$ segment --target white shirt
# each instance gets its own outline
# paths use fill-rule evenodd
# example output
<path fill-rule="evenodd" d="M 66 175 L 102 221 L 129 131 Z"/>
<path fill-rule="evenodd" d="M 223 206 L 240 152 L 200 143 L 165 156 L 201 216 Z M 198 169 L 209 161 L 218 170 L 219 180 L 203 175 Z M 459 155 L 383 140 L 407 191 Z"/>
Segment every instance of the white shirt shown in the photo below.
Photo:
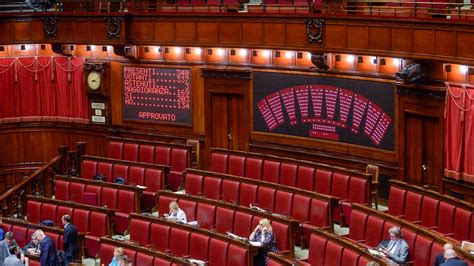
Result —
<path fill-rule="evenodd" d="M 187 223 L 187 220 L 185 212 L 181 209 L 178 209 L 177 212 L 170 212 L 168 217 L 176 221 L 176 222 Z"/>

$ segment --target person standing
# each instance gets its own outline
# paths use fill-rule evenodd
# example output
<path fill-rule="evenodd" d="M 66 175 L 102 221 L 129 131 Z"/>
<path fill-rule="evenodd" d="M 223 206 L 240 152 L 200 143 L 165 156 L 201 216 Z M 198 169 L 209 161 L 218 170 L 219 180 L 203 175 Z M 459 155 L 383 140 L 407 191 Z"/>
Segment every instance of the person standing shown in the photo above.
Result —
<path fill-rule="evenodd" d="M 43 266 L 59 266 L 55 244 L 53 240 L 47 236 L 46 236 L 42 230 L 37 230 L 36 232 L 35 230 L 35 235 L 40 241 L 40 265 Z"/>
<path fill-rule="evenodd" d="M 67 214 L 62 216 L 62 222 L 64 226 L 64 236 L 63 240 L 64 246 L 63 251 L 64 249 L 64 257 L 65 265 L 67 265 L 75 259 L 76 259 L 79 253 L 78 236 L 78 234 L 77 227 L 71 223 L 71 219 L 70 215 Z"/>

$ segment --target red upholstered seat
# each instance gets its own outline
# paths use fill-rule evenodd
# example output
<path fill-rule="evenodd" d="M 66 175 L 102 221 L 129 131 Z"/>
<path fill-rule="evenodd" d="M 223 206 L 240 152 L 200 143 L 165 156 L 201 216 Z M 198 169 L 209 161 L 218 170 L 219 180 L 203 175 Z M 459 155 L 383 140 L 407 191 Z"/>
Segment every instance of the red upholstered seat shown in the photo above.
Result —
<path fill-rule="evenodd" d="M 138 161 L 138 144 L 130 143 L 125 143 L 123 149 L 123 160 L 134 161 Z"/>
<path fill-rule="evenodd" d="M 197 204 L 196 202 L 184 199 L 180 199 L 178 202 L 181 209 L 185 212 L 187 219 L 187 221 L 195 221 L 197 216 L 196 217 Z"/>
<path fill-rule="evenodd" d="M 226 265 L 227 261 L 227 257 L 229 244 L 227 242 L 217 239 L 211 238 L 210 241 L 209 248 L 208 265 L 211 266 L 217 266 Z"/>
<path fill-rule="evenodd" d="M 244 266 L 248 265 L 248 256 L 249 258 L 248 250 L 244 248 L 240 247 L 236 245 L 229 245 L 228 252 L 227 261 L 226 265 L 231 266 Z"/>
<path fill-rule="evenodd" d="M 470 231 L 469 238 L 468 238 L 470 242 L 474 241 L 474 217 L 471 218 L 470 227 L 471 228 Z"/>
<path fill-rule="evenodd" d="M 98 204 L 101 203 L 102 186 L 91 185 L 87 185 L 85 190 L 84 197 L 84 204 L 93 205 L 100 205 Z M 95 202 L 92 202 L 92 198 L 87 198 L 86 196 L 86 194 L 90 196 L 88 197 L 92 197 L 92 195 L 95 195 L 94 200 L 95 198 Z M 86 202 L 86 197 L 87 199 L 87 201 Z"/>
<path fill-rule="evenodd" d="M 43 205 L 41 205 L 41 221 L 47 220 L 56 221 L 56 211 L 58 208 L 57 204 L 43 203 Z"/>
<path fill-rule="evenodd" d="M 359 255 L 354 251 L 350 249 L 344 249 L 343 252 L 342 257 L 341 266 L 348 265 L 357 265 L 357 263 Z"/>
<path fill-rule="evenodd" d="M 228 156 L 229 155 L 220 153 L 214 152 L 211 155 L 211 162 L 210 171 L 220 173 L 227 173 L 227 166 Z"/>
<path fill-rule="evenodd" d="M 73 224 L 76 225 L 77 228 L 79 232 L 89 232 L 89 221 L 90 211 L 83 209 L 75 208 L 73 211 Z"/>
<path fill-rule="evenodd" d="M 245 170 L 245 159 L 247 159 L 243 156 L 230 155 L 228 161 L 228 174 L 239 176 L 244 176 Z"/>
<path fill-rule="evenodd" d="M 273 161 L 269 160 L 265 160 L 263 164 L 263 173 L 262 180 L 265 181 L 275 183 L 279 183 L 280 169 L 280 162 Z"/>
<path fill-rule="evenodd" d="M 420 221 L 421 212 L 421 208 L 420 207 L 424 196 L 411 191 L 407 191 L 406 197 L 406 201 L 404 213 L 404 218 L 408 220 L 409 221 Z"/>
<path fill-rule="evenodd" d="M 439 204 L 439 200 L 437 200 L 427 196 L 426 195 L 423 199 L 421 209 L 421 225 L 428 228 L 436 226 L 437 220 L 438 208 Z"/>
<path fill-rule="evenodd" d="M 411 256 L 413 261 L 413 265 L 424 265 L 429 266 L 433 264 L 429 264 L 431 251 L 432 240 L 427 239 L 422 236 L 423 235 L 418 235 L 415 241 L 415 245 L 414 250 L 412 249 L 410 250 L 412 254 Z"/>
<path fill-rule="evenodd" d="M 251 228 L 252 224 L 252 220 L 253 216 L 249 214 L 241 212 L 236 212 L 234 217 L 234 224 L 233 233 L 242 237 L 249 237 L 250 234 L 253 229 L 254 228 Z"/>
<path fill-rule="evenodd" d="M 71 207 L 63 206 L 58 206 L 57 211 L 56 219 L 55 224 L 60 225 L 62 224 L 62 216 L 67 214 L 71 216 L 72 219 L 73 217 L 73 209 Z"/>
<path fill-rule="evenodd" d="M 443 234 L 448 234 L 453 233 L 454 216 L 456 207 L 447 203 L 443 202 L 440 202 L 437 226 L 437 231 Z"/>
<path fill-rule="evenodd" d="M 188 231 L 183 230 L 179 228 L 171 228 L 170 237 L 170 245 L 169 243 L 171 253 L 175 255 L 180 257 L 185 256 L 189 254 L 189 244 L 190 232 Z"/>
<path fill-rule="evenodd" d="M 311 236 L 309 248 L 308 259 L 308 263 L 311 265 L 324 265 L 324 262 L 326 250 L 326 244 L 327 240 L 317 235 L 313 234 Z"/>
<path fill-rule="evenodd" d="M 397 224 L 395 224 L 389 221 L 385 221 L 383 229 L 383 239 L 390 239 L 389 229 L 395 226 L 400 226 Z"/>
<path fill-rule="evenodd" d="M 132 213 L 136 211 L 136 195 L 134 191 L 124 190 L 122 190 L 122 189 L 118 191 L 118 202 L 117 211 L 124 213 Z"/>
<path fill-rule="evenodd" d="M 162 258 L 156 257 L 154 259 L 154 266 L 173 266 L 176 265 Z"/>
<path fill-rule="evenodd" d="M 274 204 L 275 200 L 276 190 L 273 188 L 260 186 L 259 188 L 258 186 L 258 193 L 257 202 L 259 207 L 263 209 L 268 211 L 273 212 L 274 208 Z"/>
<path fill-rule="evenodd" d="M 136 259 L 136 263 L 131 265 L 139 265 L 137 264 L 138 262 L 140 266 L 153 266 L 154 261 L 154 257 L 150 255 L 141 252 L 137 252 Z"/>
<path fill-rule="evenodd" d="M 189 248 L 189 253 L 190 257 L 194 259 L 198 259 L 203 261 L 207 261 L 208 257 L 210 239 L 208 236 L 202 235 L 203 234 L 192 232 L 194 233 L 191 233 Z"/>
<path fill-rule="evenodd" d="M 328 202 L 315 198 L 314 197 L 311 201 L 310 217 L 311 225 L 318 226 L 316 227 L 321 227 L 332 226 L 332 224 L 330 224 L 330 207 Z"/>
<path fill-rule="evenodd" d="M 280 251 L 288 250 L 290 249 L 289 242 L 290 236 L 291 238 L 289 231 L 289 227 L 287 224 L 279 223 L 281 222 L 272 221 L 271 224 L 274 234 L 276 236 L 277 245 Z M 256 220 L 260 220 L 259 216 L 258 219 Z"/>
<path fill-rule="evenodd" d="M 69 200 L 70 200 L 77 203 L 82 203 L 83 201 L 83 194 L 85 190 L 85 184 L 79 183 L 71 182 L 69 188 Z"/>
<path fill-rule="evenodd" d="M 296 178 L 297 170 L 298 166 L 295 164 L 286 163 L 282 163 L 280 166 L 280 172 L 279 183 L 283 185 L 294 187 L 296 186 Z"/>
<path fill-rule="evenodd" d="M 381 242 L 383 238 L 383 234 L 384 220 L 376 216 L 369 216 L 367 220 L 366 230 L 365 235 L 365 244 L 370 247 L 375 247 Z"/>
<path fill-rule="evenodd" d="M 92 211 L 90 214 L 90 220 L 93 221 L 93 226 L 90 227 L 90 234 L 85 236 L 85 244 L 87 251 L 88 255 L 94 258 L 98 252 L 99 254 L 100 244 L 100 237 L 110 235 L 107 216 L 105 213 L 96 212 Z"/>
<path fill-rule="evenodd" d="M 431 257 L 430 255 L 429 265 L 434 265 L 435 260 L 437 255 L 440 254 L 442 254 L 444 252 L 443 247 L 441 244 L 433 243 L 431 247 L 431 253 L 430 251 Z"/>
<path fill-rule="evenodd" d="M 312 167 L 303 166 L 299 166 L 298 168 L 297 177 L 297 187 L 303 189 L 311 191 L 314 191 L 314 179 L 315 169 Z"/>
<path fill-rule="evenodd" d="M 20 226 L 14 225 L 11 228 L 12 233 L 13 231 L 13 237 L 16 241 L 19 246 L 22 247 L 26 245 L 27 241 L 28 239 L 29 241 L 29 237 L 27 234 L 27 228 Z M 58 243 L 59 241 L 55 242 Z"/>
<path fill-rule="evenodd" d="M 117 178 L 122 177 L 128 184 L 128 171 L 129 165 L 115 164 L 113 166 L 113 176 L 112 181 L 114 182 Z"/>
<path fill-rule="evenodd" d="M 349 225 L 349 238 L 355 241 L 361 241 L 365 239 L 365 234 L 367 218 L 367 214 L 359 211 L 357 210 L 352 210 L 351 217 L 351 222 Z"/>
<path fill-rule="evenodd" d="M 225 233 L 229 231 L 233 231 L 234 221 L 234 217 L 235 211 L 228 209 L 220 207 L 217 207 L 216 214 L 216 231 L 219 233 Z"/>
<path fill-rule="evenodd" d="M 293 198 L 293 202 L 292 213 L 291 217 L 296 220 L 303 222 L 309 221 L 309 215 L 311 198 L 307 196 L 295 194 Z"/>
<path fill-rule="evenodd" d="M 113 255 L 115 247 L 109 244 L 105 243 L 102 243 L 100 247 L 100 251 L 99 253 L 101 261 L 105 262 L 107 263 L 112 261 L 114 255 Z"/>
<path fill-rule="evenodd" d="M 163 196 L 159 196 L 158 201 L 158 208 L 160 216 L 163 216 L 164 214 L 169 212 L 169 203 L 176 200 L 177 199 L 173 197 Z"/>
<path fill-rule="evenodd" d="M 150 245 L 154 248 L 159 251 L 165 251 L 169 249 L 170 229 L 170 227 L 165 225 L 155 223 L 151 223 L 150 230 Z"/>
<path fill-rule="evenodd" d="M 288 192 L 279 190 L 277 191 L 276 192 L 276 196 L 274 212 L 280 214 L 287 216 L 291 216 L 291 214 L 293 203 L 293 193 Z"/>
<path fill-rule="evenodd" d="M 367 185 L 368 181 L 364 179 L 356 177 L 351 176 L 349 184 L 348 201 L 352 203 L 359 203 L 364 204 L 368 203 L 367 200 L 368 189 L 369 189 Z"/>
<path fill-rule="evenodd" d="M 171 147 L 160 146 L 156 146 L 155 148 L 155 152 L 154 163 L 156 164 L 167 165 L 171 165 L 170 162 Z"/>
<path fill-rule="evenodd" d="M 412 254 L 411 253 L 409 261 L 410 260 L 413 258 L 413 252 L 415 249 L 415 243 L 417 235 L 416 233 L 405 228 L 402 228 L 402 232 L 404 240 L 406 241 Z"/>
<path fill-rule="evenodd" d="M 236 181 L 228 180 L 223 180 L 222 183 L 222 199 L 227 202 L 239 202 L 239 197 L 240 183 Z"/>
<path fill-rule="evenodd" d="M 154 163 L 154 154 L 155 150 L 154 146 L 141 144 L 139 147 L 138 156 L 138 161 L 141 162 L 150 163 Z"/>
<path fill-rule="evenodd" d="M 44 232 L 46 236 L 48 236 L 55 244 L 56 249 L 59 250 L 63 248 L 62 239 L 62 235 L 59 234 L 54 232 L 46 232 L 48 231 Z M 23 244 L 20 244 L 20 241 L 18 241 L 16 232 L 14 235 L 17 242 L 20 246 L 23 246 Z M 24 242 L 25 244 L 28 242 Z M 26 237 L 26 232 L 25 235 Z"/>
<path fill-rule="evenodd" d="M 216 212 L 216 206 L 204 203 L 198 203 L 197 212 L 197 217 L 196 219 L 200 225 L 200 227 L 207 229 L 213 228 L 215 224 Z"/>
<path fill-rule="evenodd" d="M 333 242 L 329 241 L 328 241 L 326 245 L 325 254 L 325 265 L 341 265 L 342 255 L 343 251 L 343 247 Z"/>
<path fill-rule="evenodd" d="M 111 163 L 103 162 L 99 162 L 97 168 L 97 173 L 99 173 L 105 176 L 105 181 L 109 182 L 113 182 L 113 178 L 112 165 Z"/>
<path fill-rule="evenodd" d="M 453 230 L 454 232 L 453 237 L 458 240 L 460 241 L 469 239 L 469 230 L 474 231 L 473 227 L 472 226 L 470 230 L 470 226 L 472 217 L 472 212 L 469 211 L 461 208 L 456 208 L 455 213 L 454 223 Z"/>
<path fill-rule="evenodd" d="M 243 206 L 249 206 L 250 204 L 254 204 L 257 203 L 257 192 L 258 186 L 256 185 L 251 184 L 247 183 L 241 183 L 240 187 L 239 204 Z"/>
<path fill-rule="evenodd" d="M 28 200 L 27 205 L 27 218 L 30 223 L 32 223 L 37 224 L 41 222 L 41 207 L 42 203 L 37 201 L 32 200 Z"/>
<path fill-rule="evenodd" d="M 131 219 L 130 222 L 130 240 L 138 243 L 143 246 L 147 246 L 150 243 L 149 238 L 150 226 L 150 222 L 136 219 Z"/>
<path fill-rule="evenodd" d="M 134 166 L 130 166 L 129 168 L 128 179 L 128 183 L 131 185 L 140 185 L 144 186 L 145 180 L 145 169 L 142 167 Z"/>
<path fill-rule="evenodd" d="M 117 189 L 107 187 L 103 187 L 102 192 L 102 206 L 106 206 L 111 209 L 116 209 L 117 207 L 117 197 L 118 197 L 117 193 Z"/>
<path fill-rule="evenodd" d="M 156 192 L 162 189 L 164 189 L 163 184 L 164 186 L 164 176 L 162 171 L 158 169 L 151 169 L 149 168 L 145 170 L 145 183 L 144 183 L 147 188 L 146 191 L 149 191 Z"/>
<path fill-rule="evenodd" d="M 262 166 L 263 160 L 258 158 L 252 158 L 248 157 L 246 160 L 245 165 L 245 176 L 254 179 L 261 179 L 262 177 Z"/>
<path fill-rule="evenodd" d="M 172 171 L 178 172 L 182 172 L 183 171 L 188 167 L 190 166 L 188 158 L 189 157 L 188 150 L 179 148 L 173 148 L 171 152 L 171 155 L 170 164 L 172 168 Z"/>
<path fill-rule="evenodd" d="M 369 259 L 368 258 L 363 256 L 359 256 L 359 258 L 357 266 L 367 266 L 369 262 Z"/>
<path fill-rule="evenodd" d="M 81 177 L 83 178 L 92 180 L 95 175 L 96 175 L 97 171 L 97 161 L 85 160 L 82 162 Z"/>
<path fill-rule="evenodd" d="M 69 187 L 70 183 L 67 181 L 60 180 L 56 180 L 55 185 L 55 199 L 62 200 L 69 200 Z"/>
<path fill-rule="evenodd" d="M 191 173 L 186 173 L 185 176 L 185 189 L 186 193 L 188 193 L 192 195 L 201 195 L 203 192 L 203 182 L 204 176 L 202 175 Z"/>
<path fill-rule="evenodd" d="M 406 190 L 393 186 L 391 186 L 390 190 L 388 208 L 388 213 L 392 215 L 399 216 L 403 215 L 404 213 Z"/>
<path fill-rule="evenodd" d="M 222 179 L 208 176 L 206 176 L 203 183 L 203 192 L 205 197 L 217 200 L 221 199 L 221 189 Z"/>
<path fill-rule="evenodd" d="M 332 174 L 332 182 L 331 195 L 332 195 L 341 199 L 341 200 L 345 200 L 348 198 L 349 182 L 349 177 L 350 176 L 337 173 Z"/>
<path fill-rule="evenodd" d="M 322 194 L 331 195 L 331 194 L 332 172 L 331 172 L 318 169 L 316 170 L 315 179 L 315 191 Z"/>
<path fill-rule="evenodd" d="M 122 159 L 123 149 L 123 144 L 122 142 L 110 141 L 108 145 L 108 151 L 107 156 L 110 158 L 118 159 Z"/>

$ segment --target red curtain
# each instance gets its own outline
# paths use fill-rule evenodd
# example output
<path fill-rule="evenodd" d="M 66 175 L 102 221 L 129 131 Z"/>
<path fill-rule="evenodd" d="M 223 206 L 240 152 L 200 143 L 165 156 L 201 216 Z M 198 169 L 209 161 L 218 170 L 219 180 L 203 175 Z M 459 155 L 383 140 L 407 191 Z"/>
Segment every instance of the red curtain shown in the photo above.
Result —
<path fill-rule="evenodd" d="M 59 120 L 67 122 L 88 123 L 88 118 L 87 97 L 86 97 L 83 79 L 83 69 L 84 59 L 80 57 L 27 57 L 23 58 L 10 58 L 0 59 L 0 92 L 4 96 L 0 101 L 0 116 L 3 122 L 28 121 L 36 121 L 40 120 L 53 121 Z"/>
<path fill-rule="evenodd" d="M 446 83 L 447 90 L 446 103 L 446 115 L 445 146 L 446 157 L 445 176 L 459 180 L 463 180 L 469 182 L 474 182 L 474 159 L 473 161 L 474 152 L 474 87 L 468 87 L 465 85 L 456 85 Z"/>

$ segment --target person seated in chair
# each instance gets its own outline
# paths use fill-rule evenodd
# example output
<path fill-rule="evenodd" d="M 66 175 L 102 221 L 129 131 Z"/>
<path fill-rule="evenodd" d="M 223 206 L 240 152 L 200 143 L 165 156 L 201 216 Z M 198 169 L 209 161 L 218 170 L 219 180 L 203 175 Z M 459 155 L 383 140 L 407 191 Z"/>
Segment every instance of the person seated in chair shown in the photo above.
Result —
<path fill-rule="evenodd" d="M 445 262 L 439 265 L 444 266 L 467 266 L 468 264 L 464 261 L 462 259 L 458 258 L 454 249 L 449 249 L 444 252 L 444 254 Z"/>
<path fill-rule="evenodd" d="M 262 246 L 258 249 L 258 254 L 254 256 L 253 261 L 255 266 L 267 265 L 268 259 L 268 252 L 278 252 L 278 248 L 276 244 L 276 240 L 271 227 L 269 219 L 261 219 L 256 227 L 249 237 L 250 241 L 260 242 Z"/>
<path fill-rule="evenodd" d="M 29 261 L 27 257 L 25 258 L 23 254 L 21 254 L 20 249 L 18 246 L 11 246 L 10 250 L 9 250 L 11 255 L 6 258 L 4 262 L 4 266 L 20 266 L 29 265 Z"/>
<path fill-rule="evenodd" d="M 443 253 L 440 254 L 435 257 L 435 259 L 434 266 L 438 266 L 445 262 L 445 260 L 444 255 L 447 250 L 452 249 L 453 249 L 453 245 L 451 243 L 447 243 L 443 245 Z"/>
<path fill-rule="evenodd" d="M 21 252 L 24 254 L 38 254 L 39 252 L 39 240 L 33 232 L 30 242 L 21 249 Z"/>
<path fill-rule="evenodd" d="M 400 227 L 393 227 L 388 230 L 390 236 L 390 240 L 386 244 L 384 240 L 378 245 L 377 249 L 383 253 L 386 257 L 385 258 L 390 265 L 403 265 L 407 262 L 409 253 L 409 247 L 407 243 L 403 238 L 403 236 Z"/>
<path fill-rule="evenodd" d="M 119 266 L 120 257 L 125 254 L 122 247 L 116 247 L 113 254 L 114 256 L 112 260 L 109 264 L 109 266 Z"/>
<path fill-rule="evenodd" d="M 181 209 L 176 201 L 172 201 L 169 205 L 169 209 L 170 209 L 168 214 L 164 214 L 167 219 L 175 221 L 181 223 L 187 223 L 187 218 L 185 212 Z"/>
<path fill-rule="evenodd" d="M 13 237 L 13 232 L 10 231 L 5 233 L 5 237 L 4 240 L 0 241 L 0 263 L 2 263 L 7 257 L 11 255 L 10 252 L 11 247 L 16 247 L 18 246 L 17 243 Z"/>

